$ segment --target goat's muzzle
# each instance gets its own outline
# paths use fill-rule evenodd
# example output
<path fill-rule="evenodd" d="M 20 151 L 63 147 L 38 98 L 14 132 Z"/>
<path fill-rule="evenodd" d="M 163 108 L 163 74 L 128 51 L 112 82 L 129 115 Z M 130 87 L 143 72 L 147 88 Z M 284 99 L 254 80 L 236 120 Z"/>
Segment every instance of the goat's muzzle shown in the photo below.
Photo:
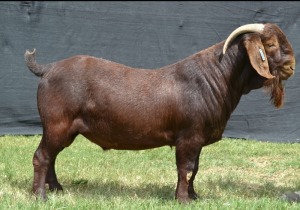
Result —
<path fill-rule="evenodd" d="M 295 59 L 292 60 L 292 61 L 284 65 L 282 71 L 281 69 L 279 76 L 280 74 L 280 79 L 282 80 L 286 80 L 290 77 L 293 76 L 293 75 L 295 71 Z"/>

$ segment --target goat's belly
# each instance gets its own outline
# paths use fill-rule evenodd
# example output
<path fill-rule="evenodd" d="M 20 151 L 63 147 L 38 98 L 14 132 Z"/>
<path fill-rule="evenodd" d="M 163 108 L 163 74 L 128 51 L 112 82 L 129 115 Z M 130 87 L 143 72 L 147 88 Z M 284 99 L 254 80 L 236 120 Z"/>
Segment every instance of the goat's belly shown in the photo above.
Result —
<path fill-rule="evenodd" d="M 97 111 L 82 113 L 82 129 L 78 129 L 80 133 L 91 141 L 105 149 L 135 150 L 148 149 L 169 145 L 170 146 L 175 146 L 175 134 L 173 130 L 165 128 L 172 127 L 165 123 L 160 123 L 164 120 L 158 118 L 160 116 L 141 116 L 144 114 L 137 111 L 129 110 L 122 112 L 122 114 L 113 112 L 103 112 Z M 152 119 L 147 119 L 151 117 Z"/>
<path fill-rule="evenodd" d="M 170 137 L 170 132 L 160 132 L 159 134 L 153 135 L 144 135 L 138 134 L 134 135 L 130 135 L 127 133 L 114 133 L 110 135 L 94 132 L 96 133 L 83 133 L 82 135 L 84 136 L 91 141 L 96 144 L 103 148 L 104 150 L 108 149 L 125 150 L 139 150 L 150 149 L 165 146 L 175 146 L 175 141 L 174 139 Z"/>

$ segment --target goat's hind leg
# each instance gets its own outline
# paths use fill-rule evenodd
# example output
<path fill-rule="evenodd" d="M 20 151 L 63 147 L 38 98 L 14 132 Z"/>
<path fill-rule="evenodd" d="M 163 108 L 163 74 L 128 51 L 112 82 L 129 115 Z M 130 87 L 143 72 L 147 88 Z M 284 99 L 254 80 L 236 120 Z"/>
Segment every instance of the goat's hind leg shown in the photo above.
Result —
<path fill-rule="evenodd" d="M 36 196 L 40 196 L 43 200 L 46 200 L 46 195 L 45 182 L 48 169 L 49 165 L 49 155 L 46 146 L 46 138 L 44 134 L 39 145 L 34 154 L 32 164 L 33 162 L 34 171 L 34 175 L 32 191 Z"/>
<path fill-rule="evenodd" d="M 48 184 L 50 192 L 51 191 L 63 191 L 63 189 L 60 183 L 58 182 L 55 170 L 55 161 L 58 154 L 62 149 L 59 151 L 58 151 L 54 158 L 49 164 L 49 166 L 46 177 L 46 183 Z"/>
<path fill-rule="evenodd" d="M 39 146 L 34 154 L 33 159 L 34 173 L 33 188 L 32 190 L 35 195 L 40 196 L 43 200 L 47 200 L 46 194 L 46 190 L 45 185 L 48 184 L 50 191 L 62 191 L 63 189 L 60 183 L 58 182 L 55 170 L 55 161 L 57 156 L 59 152 L 63 150 L 64 146 L 69 146 L 73 141 L 76 135 L 67 136 L 61 133 L 55 135 L 53 132 L 51 134 L 52 138 L 50 138 L 46 131 L 43 136 Z M 67 132 L 62 132 L 65 133 Z"/>

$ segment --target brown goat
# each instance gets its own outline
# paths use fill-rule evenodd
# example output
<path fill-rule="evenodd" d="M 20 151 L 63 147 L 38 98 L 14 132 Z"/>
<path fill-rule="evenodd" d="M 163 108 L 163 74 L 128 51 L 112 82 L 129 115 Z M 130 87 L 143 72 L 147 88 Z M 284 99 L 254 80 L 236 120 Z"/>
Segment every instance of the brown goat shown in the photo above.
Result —
<path fill-rule="evenodd" d="M 25 53 L 26 64 L 33 73 L 41 78 L 38 89 L 38 108 L 43 128 L 43 135 L 40 143 L 33 157 L 34 174 L 33 193 L 46 199 L 45 183 L 49 185 L 49 190 L 63 190 L 55 174 L 55 161 L 58 153 L 66 147 L 70 146 L 77 135 L 81 134 L 104 149 L 133 150 L 141 150 L 164 146 L 174 146 L 176 150 L 176 162 L 178 174 L 178 179 L 175 196 L 180 202 L 186 202 L 198 197 L 194 189 L 193 182 L 197 173 L 200 153 L 202 148 L 221 139 L 227 122 L 231 114 L 239 102 L 242 95 L 248 93 L 254 89 L 265 87 L 269 92 L 274 105 L 279 108 L 283 104 L 284 88 L 281 80 L 286 80 L 294 73 L 295 65 L 295 59 L 291 45 L 282 31 L 277 25 L 269 24 L 248 24 L 238 28 L 224 41 L 190 56 L 176 63 L 157 69 L 150 70 L 133 68 L 103 59 L 84 55 L 80 55 L 44 65 L 37 64 L 35 60 L 35 51 Z M 189 180 L 186 175 L 193 172 Z"/>

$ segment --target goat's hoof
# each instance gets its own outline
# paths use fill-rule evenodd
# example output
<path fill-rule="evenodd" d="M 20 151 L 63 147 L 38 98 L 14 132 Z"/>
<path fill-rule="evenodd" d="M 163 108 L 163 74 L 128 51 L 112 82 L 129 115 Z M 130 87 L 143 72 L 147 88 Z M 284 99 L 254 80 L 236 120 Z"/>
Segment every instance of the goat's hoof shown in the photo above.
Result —
<path fill-rule="evenodd" d="M 58 183 L 54 183 L 56 184 L 49 184 L 49 189 L 52 193 L 54 190 L 56 192 L 63 191 L 63 190 L 62 186 Z"/>
<path fill-rule="evenodd" d="M 178 197 L 176 198 L 180 204 L 183 204 L 188 203 L 192 201 L 192 199 L 187 196 L 182 196 L 184 197 Z"/>
<path fill-rule="evenodd" d="M 189 198 L 193 200 L 195 200 L 199 198 L 198 194 L 194 192 L 190 193 L 189 194 Z"/>
<path fill-rule="evenodd" d="M 45 195 L 47 194 L 34 193 L 35 199 L 38 200 L 46 202 L 48 199 L 49 198 Z"/>

